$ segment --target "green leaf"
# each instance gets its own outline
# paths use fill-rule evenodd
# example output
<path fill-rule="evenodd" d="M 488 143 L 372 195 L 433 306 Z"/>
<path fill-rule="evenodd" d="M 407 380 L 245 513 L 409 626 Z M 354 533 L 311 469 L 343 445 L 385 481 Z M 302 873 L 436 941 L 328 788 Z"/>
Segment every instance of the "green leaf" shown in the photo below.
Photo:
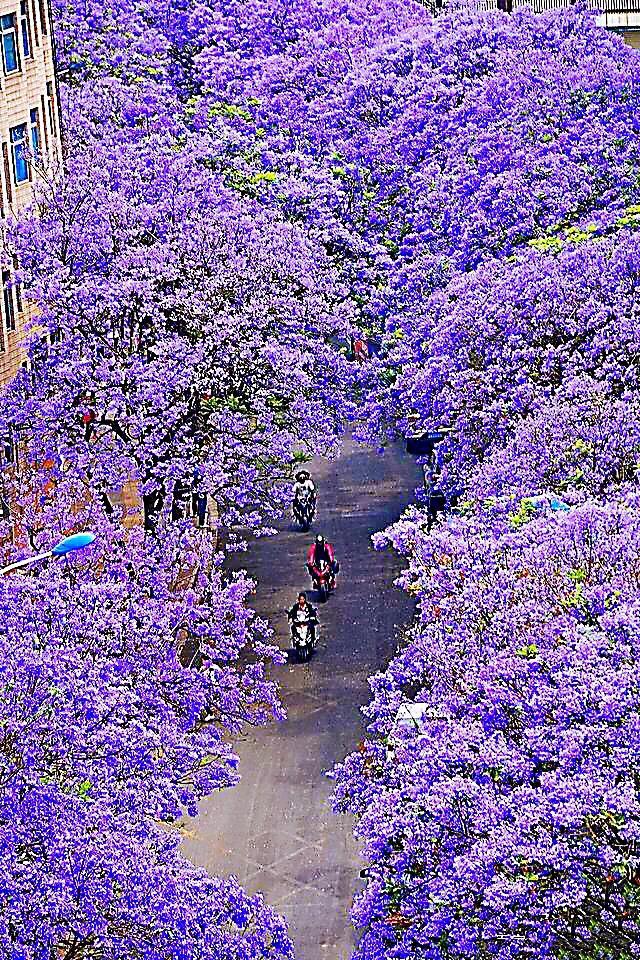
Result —
<path fill-rule="evenodd" d="M 77 792 L 78 796 L 82 799 L 88 799 L 92 786 L 92 782 L 86 779 L 79 784 L 77 788 Z"/>
<path fill-rule="evenodd" d="M 537 644 L 533 643 L 524 646 L 516 650 L 516 655 L 525 659 L 530 660 L 534 659 L 537 657 L 539 650 Z"/>

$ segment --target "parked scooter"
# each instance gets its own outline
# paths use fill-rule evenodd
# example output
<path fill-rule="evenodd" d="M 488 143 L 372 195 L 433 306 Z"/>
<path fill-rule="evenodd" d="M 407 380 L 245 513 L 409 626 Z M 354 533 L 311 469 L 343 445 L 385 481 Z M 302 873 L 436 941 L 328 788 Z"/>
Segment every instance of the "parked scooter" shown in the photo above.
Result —
<path fill-rule="evenodd" d="M 318 627 L 319 627 L 317 614 L 315 608 L 308 602 L 304 593 L 299 593 L 297 602 L 287 613 L 290 625 L 290 630 L 292 645 L 298 659 L 304 662 L 308 661 L 311 657 L 316 644 Z"/>
<path fill-rule="evenodd" d="M 292 511 L 294 519 L 303 531 L 308 531 L 315 517 L 316 507 L 316 489 L 312 479 L 307 471 L 300 471 L 296 476 L 296 480 L 293 490 L 293 496 Z"/>

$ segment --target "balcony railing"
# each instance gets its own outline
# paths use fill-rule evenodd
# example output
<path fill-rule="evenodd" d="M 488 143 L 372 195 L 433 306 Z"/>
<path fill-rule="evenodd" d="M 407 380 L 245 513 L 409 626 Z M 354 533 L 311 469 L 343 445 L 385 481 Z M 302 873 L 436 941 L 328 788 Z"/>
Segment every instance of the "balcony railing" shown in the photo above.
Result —
<path fill-rule="evenodd" d="M 553 10 L 566 8 L 574 5 L 575 0 L 432 0 L 432 9 L 435 14 L 442 12 L 447 7 L 469 8 L 481 11 L 492 11 L 499 9 L 510 11 L 525 6 L 529 6 L 537 13 Z M 640 29 L 640 0 L 586 0 L 588 7 L 601 15 L 600 22 L 605 26 L 635 29 Z"/>

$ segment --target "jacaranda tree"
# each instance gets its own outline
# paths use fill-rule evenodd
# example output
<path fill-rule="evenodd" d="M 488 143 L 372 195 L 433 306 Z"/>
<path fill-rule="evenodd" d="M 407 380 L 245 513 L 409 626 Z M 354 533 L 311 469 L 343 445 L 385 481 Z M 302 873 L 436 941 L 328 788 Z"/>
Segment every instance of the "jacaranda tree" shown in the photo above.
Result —
<path fill-rule="evenodd" d="M 3 581 L 0 845 L 4 858 L 0 942 L 18 957 L 285 957 L 291 950 L 279 920 L 234 885 L 207 877 L 180 859 L 173 823 L 209 790 L 233 784 L 237 776 L 231 738 L 248 722 L 263 722 L 281 711 L 266 672 L 274 657 L 265 628 L 246 613 L 247 579 L 230 580 L 206 532 L 193 529 L 183 506 L 195 482 L 215 501 L 224 532 L 268 529 L 294 462 L 337 446 L 352 383 L 339 348 L 352 329 L 375 330 L 382 342 L 381 356 L 358 372 L 359 434 L 375 441 L 444 425 L 439 485 L 459 506 L 434 526 L 419 505 L 379 539 L 408 558 L 402 584 L 418 600 L 418 614 L 389 666 L 373 679 L 367 739 L 337 771 L 336 805 L 353 813 L 369 861 L 366 888 L 355 906 L 359 960 L 449 960 L 471 957 L 625 960 L 640 955 L 637 639 L 638 464 L 637 331 L 640 76 L 637 55 L 581 11 L 479 15 L 458 10 L 434 20 L 424 4 L 391 0 L 295 0 L 291 3 L 55 0 L 66 124 L 65 171 L 45 171 L 34 205 L 9 234 L 25 287 L 40 309 L 29 347 L 31 364 L 3 396 L 0 424 L 18 442 L 23 468 L 2 475 L 6 525 L 36 549 L 82 524 L 101 534 L 91 555 L 32 578 Z M 141 496 L 144 526 L 136 526 L 115 501 L 127 484 Z M 397 724 L 397 711 L 407 701 L 420 704 L 415 730 Z"/>
<path fill-rule="evenodd" d="M 563 514 L 546 513 L 517 524 L 498 514 L 457 521 L 429 534 L 416 516 L 389 530 L 389 539 L 411 558 L 405 584 L 420 597 L 420 612 L 406 645 L 384 674 L 372 679 L 371 740 L 340 769 L 336 799 L 341 809 L 354 811 L 370 863 L 367 888 L 356 906 L 355 919 L 365 928 L 360 957 L 461 957 L 466 956 L 605 957 L 637 955 L 640 915 L 639 802 L 636 760 L 638 753 L 637 627 L 638 582 L 635 567 L 639 518 L 635 491 L 612 508 L 589 504 Z M 409 698 L 422 704 L 425 713 L 414 729 L 395 725 L 396 710 Z"/>
<path fill-rule="evenodd" d="M 197 588 L 181 594 L 166 577 L 173 564 L 158 555 L 147 555 L 147 569 L 130 570 L 114 562 L 97 581 L 90 557 L 66 571 L 54 565 L 35 578 L 5 578 L 0 586 L 2 673 L 0 764 L 0 859 L 2 866 L 0 942 L 7 957 L 119 957 L 289 957 L 289 945 L 283 925 L 257 898 L 247 898 L 233 881 L 218 881 L 190 866 L 178 852 L 179 834 L 168 826 L 185 812 L 196 813 L 198 797 L 237 781 L 237 762 L 228 739 L 247 723 L 258 723 L 279 710 L 273 685 L 264 677 L 265 658 L 274 655 L 243 603 L 250 586 L 242 577 L 224 585 L 219 571 L 207 574 L 202 600 L 196 602 Z"/>
<path fill-rule="evenodd" d="M 385 354 L 367 369 L 368 431 L 378 437 L 447 427 L 438 451 L 440 488 L 457 499 L 457 510 L 432 527 L 425 509 L 415 508 L 378 541 L 406 555 L 410 567 L 400 583 L 418 600 L 418 616 L 387 669 L 372 679 L 369 736 L 337 772 L 336 807 L 354 813 L 369 862 L 366 887 L 353 912 L 363 931 L 358 958 L 548 957 L 552 958 L 637 957 L 640 943 L 640 862 L 635 625 L 637 530 L 637 237 L 638 214 L 637 57 L 578 12 L 536 17 L 525 12 L 516 16 L 479 17 L 408 32 L 372 51 L 366 85 L 358 90 L 370 106 L 366 118 L 376 132 L 371 148 L 389 188 L 375 230 L 392 257 L 374 300 L 385 319 Z M 398 710 L 414 703 L 415 725 L 398 722 Z"/>
<path fill-rule="evenodd" d="M 2 473 L 3 560 L 50 547 L 66 532 L 85 527 L 97 532 L 96 545 L 83 557 L 2 578 L 0 609 L 3 681 L 0 702 L 0 857 L 2 864 L 0 939 L 7 957 L 38 958 L 285 958 L 292 954 L 284 925 L 258 897 L 248 898 L 233 880 L 220 881 L 191 866 L 180 854 L 177 823 L 184 814 L 196 815 L 200 797 L 238 781 L 232 738 L 245 728 L 283 715 L 267 666 L 281 656 L 269 643 L 269 631 L 247 609 L 250 581 L 225 571 L 215 536 L 191 526 L 189 500 L 204 493 L 217 509 L 211 519 L 231 537 L 237 528 L 262 532 L 279 510 L 296 461 L 336 447 L 346 408 L 346 366 L 333 344 L 347 335 L 350 315 L 339 277 L 312 232 L 231 192 L 191 132 L 183 82 L 189 60 L 186 22 L 140 4 L 56 4 L 65 134 L 65 168 L 40 170 L 33 206 L 12 226 L 9 243 L 19 258 L 22 284 L 38 311 L 27 345 L 29 364 L 3 392 L 2 435 L 12 441 L 15 463 Z M 123 490 L 140 496 L 141 517 L 123 507 Z"/>

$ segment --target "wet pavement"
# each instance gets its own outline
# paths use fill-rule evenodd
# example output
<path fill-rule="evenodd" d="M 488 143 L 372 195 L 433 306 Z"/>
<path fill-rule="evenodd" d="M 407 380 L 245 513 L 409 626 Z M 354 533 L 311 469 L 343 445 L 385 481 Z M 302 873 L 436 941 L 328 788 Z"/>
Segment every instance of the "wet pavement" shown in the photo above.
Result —
<path fill-rule="evenodd" d="M 188 826 L 183 850 L 193 860 L 217 875 L 235 874 L 249 892 L 258 892 L 288 920 L 298 960 L 348 960 L 356 940 L 348 915 L 362 865 L 349 818 L 332 815 L 329 803 L 333 783 L 324 773 L 355 747 L 362 735 L 360 706 L 369 700 L 367 678 L 389 660 L 398 628 L 410 621 L 411 601 L 391 585 L 400 568 L 400 561 L 391 551 L 373 551 L 369 537 L 398 518 L 421 479 L 416 463 L 398 447 L 388 449 L 383 456 L 347 440 L 340 458 L 311 466 L 319 489 L 319 513 L 311 534 L 296 532 L 284 522 L 277 537 L 253 543 L 239 561 L 259 583 L 253 606 L 273 623 L 281 647 L 290 647 L 284 609 L 290 606 L 299 590 L 311 588 L 303 563 L 314 532 L 321 532 L 333 543 L 342 566 L 336 593 L 318 609 L 322 626 L 319 646 L 310 664 L 288 664 L 275 670 L 288 716 L 287 721 L 250 732 L 238 745 L 243 779 L 237 788 L 212 796 L 201 805 L 202 815 Z"/>

